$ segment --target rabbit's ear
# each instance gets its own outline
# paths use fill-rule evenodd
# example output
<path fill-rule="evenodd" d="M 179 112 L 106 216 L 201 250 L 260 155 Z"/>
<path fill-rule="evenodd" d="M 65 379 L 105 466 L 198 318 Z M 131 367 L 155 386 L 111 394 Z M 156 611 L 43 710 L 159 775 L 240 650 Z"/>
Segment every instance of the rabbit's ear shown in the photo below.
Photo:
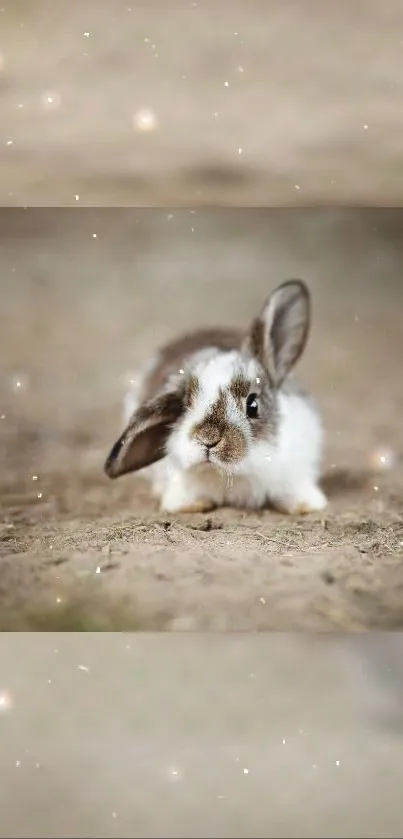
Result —
<path fill-rule="evenodd" d="M 306 345 L 310 324 L 310 294 L 306 284 L 299 280 L 289 280 L 281 285 L 271 294 L 257 318 L 253 322 L 244 345 L 246 349 L 254 355 L 268 372 L 275 386 L 279 387 L 300 357 Z"/>
<path fill-rule="evenodd" d="M 170 433 L 172 426 L 183 412 L 183 397 L 181 392 L 175 391 L 159 395 L 141 406 L 133 415 L 127 427 L 113 447 L 106 461 L 104 469 L 109 478 L 116 478 L 127 473 L 139 470 L 159 460 L 165 456 L 165 444 Z"/>

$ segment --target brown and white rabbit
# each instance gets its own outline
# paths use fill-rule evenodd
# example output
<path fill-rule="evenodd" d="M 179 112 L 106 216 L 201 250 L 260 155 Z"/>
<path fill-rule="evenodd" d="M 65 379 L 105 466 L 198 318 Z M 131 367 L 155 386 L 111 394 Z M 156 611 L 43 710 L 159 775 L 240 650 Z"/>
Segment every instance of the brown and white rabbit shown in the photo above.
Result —
<path fill-rule="evenodd" d="M 269 504 L 284 512 L 298 514 L 319 511 L 325 507 L 326 499 L 318 484 L 323 440 L 322 425 L 313 401 L 288 378 L 305 347 L 310 325 L 310 294 L 303 281 L 291 280 L 282 284 L 272 293 L 246 333 L 223 329 L 199 331 L 185 336 L 165 346 L 140 378 L 125 430 L 113 448 L 105 465 L 105 472 L 111 479 L 146 467 L 162 509 L 168 512 L 206 511 L 224 505 L 258 509 Z"/>

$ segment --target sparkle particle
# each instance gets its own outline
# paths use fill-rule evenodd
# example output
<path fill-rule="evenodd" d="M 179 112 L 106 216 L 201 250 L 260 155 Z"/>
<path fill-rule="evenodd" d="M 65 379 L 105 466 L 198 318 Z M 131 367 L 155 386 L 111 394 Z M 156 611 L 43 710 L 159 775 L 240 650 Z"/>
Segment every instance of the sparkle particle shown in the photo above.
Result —
<path fill-rule="evenodd" d="M 392 468 L 395 463 L 395 457 L 394 453 L 391 449 L 387 448 L 376 449 L 371 455 L 370 458 L 372 468 L 378 471 L 385 471 Z"/>
<path fill-rule="evenodd" d="M 48 111 L 52 111 L 57 109 L 61 103 L 61 97 L 59 93 L 55 91 L 48 91 L 43 93 L 41 97 L 41 104 L 44 109 Z"/>
<path fill-rule="evenodd" d="M 135 112 L 132 118 L 133 127 L 139 131 L 147 132 L 155 130 L 158 124 L 158 121 L 155 113 L 150 109 L 140 109 L 139 111 Z"/>
<path fill-rule="evenodd" d="M 182 776 L 182 774 L 180 770 L 175 767 L 170 767 L 168 770 L 168 774 L 171 780 L 179 780 Z"/>
<path fill-rule="evenodd" d="M 0 712 L 4 712 L 11 709 L 13 703 L 11 697 L 8 693 L 4 693 L 0 695 Z"/>

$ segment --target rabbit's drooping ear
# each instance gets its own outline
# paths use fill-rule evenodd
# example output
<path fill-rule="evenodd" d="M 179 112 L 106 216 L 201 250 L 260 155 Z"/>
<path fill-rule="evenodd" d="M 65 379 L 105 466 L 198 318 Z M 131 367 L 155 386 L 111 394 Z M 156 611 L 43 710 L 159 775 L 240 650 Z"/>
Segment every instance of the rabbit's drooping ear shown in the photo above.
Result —
<path fill-rule="evenodd" d="M 305 284 L 299 280 L 290 280 L 279 286 L 269 297 L 259 315 L 253 322 L 244 346 L 254 355 L 267 370 L 275 386 L 279 387 L 298 360 L 304 349 L 308 337 L 310 322 L 310 293 Z"/>
<path fill-rule="evenodd" d="M 125 430 L 113 447 L 105 463 L 105 472 L 111 478 L 116 478 L 127 473 L 139 470 L 159 460 L 165 456 L 165 444 L 172 426 L 182 413 L 183 407 L 183 395 L 179 392 L 170 392 L 159 396 L 142 405 L 134 414 Z"/>

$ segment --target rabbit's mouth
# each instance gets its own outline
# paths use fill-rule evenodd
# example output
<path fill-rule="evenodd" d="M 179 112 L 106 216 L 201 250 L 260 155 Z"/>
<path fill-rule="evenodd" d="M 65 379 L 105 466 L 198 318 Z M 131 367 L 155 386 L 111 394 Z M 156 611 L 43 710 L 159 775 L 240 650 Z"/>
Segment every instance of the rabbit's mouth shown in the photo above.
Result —
<path fill-rule="evenodd" d="M 233 475 L 241 472 L 245 459 L 244 455 L 240 456 L 222 457 L 219 452 L 209 452 L 209 457 L 204 462 L 205 466 L 209 465 L 215 470 L 226 476 L 233 476 Z"/>
<path fill-rule="evenodd" d="M 193 467 L 198 472 L 208 472 L 213 471 L 218 472 L 224 476 L 231 476 L 241 471 L 244 458 L 222 458 L 216 449 L 203 451 L 199 460 Z"/>
<path fill-rule="evenodd" d="M 220 451 L 219 447 L 214 447 L 214 449 L 207 448 L 203 453 L 200 466 L 211 467 L 225 473 L 231 473 L 239 467 L 240 463 L 243 461 L 244 457 L 231 455 L 226 450 Z"/>

